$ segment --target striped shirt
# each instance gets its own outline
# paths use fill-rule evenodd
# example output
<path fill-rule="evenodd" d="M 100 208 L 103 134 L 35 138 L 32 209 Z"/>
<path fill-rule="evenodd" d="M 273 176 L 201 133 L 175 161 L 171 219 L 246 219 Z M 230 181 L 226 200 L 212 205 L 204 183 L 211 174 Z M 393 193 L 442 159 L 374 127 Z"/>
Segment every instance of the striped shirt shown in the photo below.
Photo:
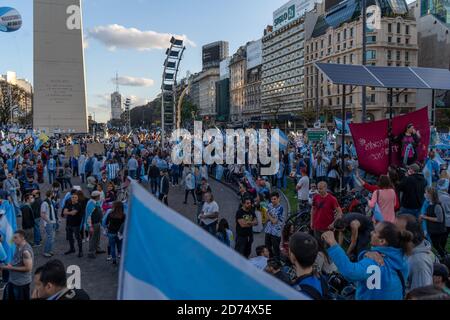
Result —
<path fill-rule="evenodd" d="M 316 177 L 326 177 L 328 172 L 328 165 L 323 159 L 319 164 L 317 160 L 316 160 L 314 164 L 315 171 L 316 173 Z"/>
<path fill-rule="evenodd" d="M 112 164 L 108 164 L 107 166 L 107 170 L 108 180 L 111 180 L 109 181 L 116 179 L 120 170 L 118 163 L 114 163 Z"/>

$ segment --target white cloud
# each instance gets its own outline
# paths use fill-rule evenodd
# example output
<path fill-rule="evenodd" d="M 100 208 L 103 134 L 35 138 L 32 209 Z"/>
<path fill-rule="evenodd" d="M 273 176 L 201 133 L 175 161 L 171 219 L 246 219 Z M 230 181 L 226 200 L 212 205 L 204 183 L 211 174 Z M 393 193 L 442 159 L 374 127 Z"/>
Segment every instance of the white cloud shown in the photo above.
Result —
<path fill-rule="evenodd" d="M 150 100 L 133 95 L 129 96 L 129 97 L 131 101 L 132 108 L 145 105 L 150 102 Z"/>
<path fill-rule="evenodd" d="M 89 36 L 97 40 L 109 48 L 109 50 L 124 49 L 135 49 L 139 51 L 143 51 L 155 49 L 166 49 L 169 45 L 172 34 L 164 33 L 160 33 L 153 31 L 143 31 L 136 28 L 129 28 L 116 24 L 104 26 L 98 26 L 88 31 Z M 185 44 L 193 47 L 197 46 L 194 42 L 188 39 L 186 35 L 174 35 L 174 36 L 185 40 Z"/>
<path fill-rule="evenodd" d="M 123 86 L 144 87 L 150 87 L 154 85 L 154 80 L 145 78 L 139 78 L 127 76 L 120 76 L 122 77 L 118 77 L 118 81 L 116 81 L 116 78 L 113 78 L 112 81 L 114 84 L 118 84 Z"/>

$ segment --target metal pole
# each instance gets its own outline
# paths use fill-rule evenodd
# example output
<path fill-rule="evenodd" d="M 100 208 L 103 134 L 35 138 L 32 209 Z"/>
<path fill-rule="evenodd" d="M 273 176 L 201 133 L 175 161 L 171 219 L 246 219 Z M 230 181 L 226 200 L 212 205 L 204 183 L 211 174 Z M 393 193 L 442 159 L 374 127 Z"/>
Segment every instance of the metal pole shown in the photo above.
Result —
<path fill-rule="evenodd" d="M 163 87 L 163 91 L 161 101 L 161 146 L 165 145 L 164 144 L 164 140 L 165 130 L 164 125 L 165 127 L 164 118 L 164 89 Z M 164 84 L 162 85 L 164 86 Z"/>
<path fill-rule="evenodd" d="M 432 92 L 432 123 L 435 128 L 436 125 L 436 113 L 435 96 L 435 89 L 433 89 Z"/>
<path fill-rule="evenodd" d="M 343 192 L 344 188 L 344 180 L 343 173 L 345 170 L 345 162 L 344 164 L 345 150 L 344 146 L 345 144 L 345 134 L 346 114 L 346 87 L 344 84 L 342 87 L 342 134 L 341 139 L 342 137 L 341 144 L 341 167 L 342 171 L 341 178 L 341 192 Z"/>
<path fill-rule="evenodd" d="M 362 65 L 366 65 L 366 45 L 367 41 L 366 32 L 366 0 L 362 0 L 361 3 L 362 26 L 362 38 L 363 36 L 362 43 Z M 365 123 L 367 118 L 366 94 L 366 86 L 362 86 L 362 123 Z"/>
<path fill-rule="evenodd" d="M 392 132 L 392 128 L 393 110 L 393 88 L 391 88 L 389 89 L 390 95 L 389 104 L 389 126 L 388 130 L 389 134 L 389 150 L 388 154 L 389 158 L 389 165 L 391 164 L 392 154 L 392 136 L 391 138 Z"/>

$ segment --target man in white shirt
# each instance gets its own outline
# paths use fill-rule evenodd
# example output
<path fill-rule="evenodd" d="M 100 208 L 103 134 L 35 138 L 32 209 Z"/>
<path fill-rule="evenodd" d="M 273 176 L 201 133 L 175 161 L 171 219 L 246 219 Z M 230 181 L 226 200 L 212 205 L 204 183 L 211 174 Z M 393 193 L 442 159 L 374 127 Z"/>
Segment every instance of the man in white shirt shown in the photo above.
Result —
<path fill-rule="evenodd" d="M 309 177 L 308 177 L 306 169 L 301 169 L 301 178 L 298 183 L 296 187 L 298 198 L 299 209 L 303 207 L 307 204 L 308 204 L 309 196 L 309 190 L 310 184 Z"/>
<path fill-rule="evenodd" d="M 269 258 L 270 254 L 268 249 L 264 246 L 260 246 L 256 248 L 256 252 L 257 256 L 249 260 L 254 266 L 261 270 L 264 270 L 267 266 L 267 262 Z"/>
<path fill-rule="evenodd" d="M 203 205 L 201 213 L 199 216 L 200 225 L 208 232 L 214 236 L 216 235 L 217 231 L 217 226 L 219 215 L 219 208 L 218 204 L 214 200 L 213 196 L 210 192 L 206 192 L 204 196 L 205 201 Z"/>

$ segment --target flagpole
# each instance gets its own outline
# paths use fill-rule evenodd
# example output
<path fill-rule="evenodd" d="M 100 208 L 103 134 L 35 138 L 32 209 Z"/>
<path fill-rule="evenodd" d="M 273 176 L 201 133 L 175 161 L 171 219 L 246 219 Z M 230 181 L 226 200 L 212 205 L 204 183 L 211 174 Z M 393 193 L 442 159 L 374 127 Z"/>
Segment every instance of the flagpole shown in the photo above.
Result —
<path fill-rule="evenodd" d="M 388 145 L 389 149 L 388 153 L 389 165 L 391 164 L 392 154 L 392 127 L 393 109 L 393 88 L 390 88 L 389 91 L 390 91 L 390 95 L 389 104 L 390 104 L 389 109 L 389 130 L 388 128 L 389 136 L 389 143 Z"/>
<path fill-rule="evenodd" d="M 345 162 L 344 164 L 345 150 L 344 146 L 345 144 L 345 128 L 344 123 L 346 123 L 346 112 L 345 108 L 346 104 L 346 87 L 347 86 L 343 85 L 342 90 L 342 130 L 342 134 L 341 139 L 342 137 L 341 146 L 341 166 L 342 170 L 341 179 L 341 193 L 343 193 L 344 189 L 344 176 L 343 174 L 345 170 Z"/>

